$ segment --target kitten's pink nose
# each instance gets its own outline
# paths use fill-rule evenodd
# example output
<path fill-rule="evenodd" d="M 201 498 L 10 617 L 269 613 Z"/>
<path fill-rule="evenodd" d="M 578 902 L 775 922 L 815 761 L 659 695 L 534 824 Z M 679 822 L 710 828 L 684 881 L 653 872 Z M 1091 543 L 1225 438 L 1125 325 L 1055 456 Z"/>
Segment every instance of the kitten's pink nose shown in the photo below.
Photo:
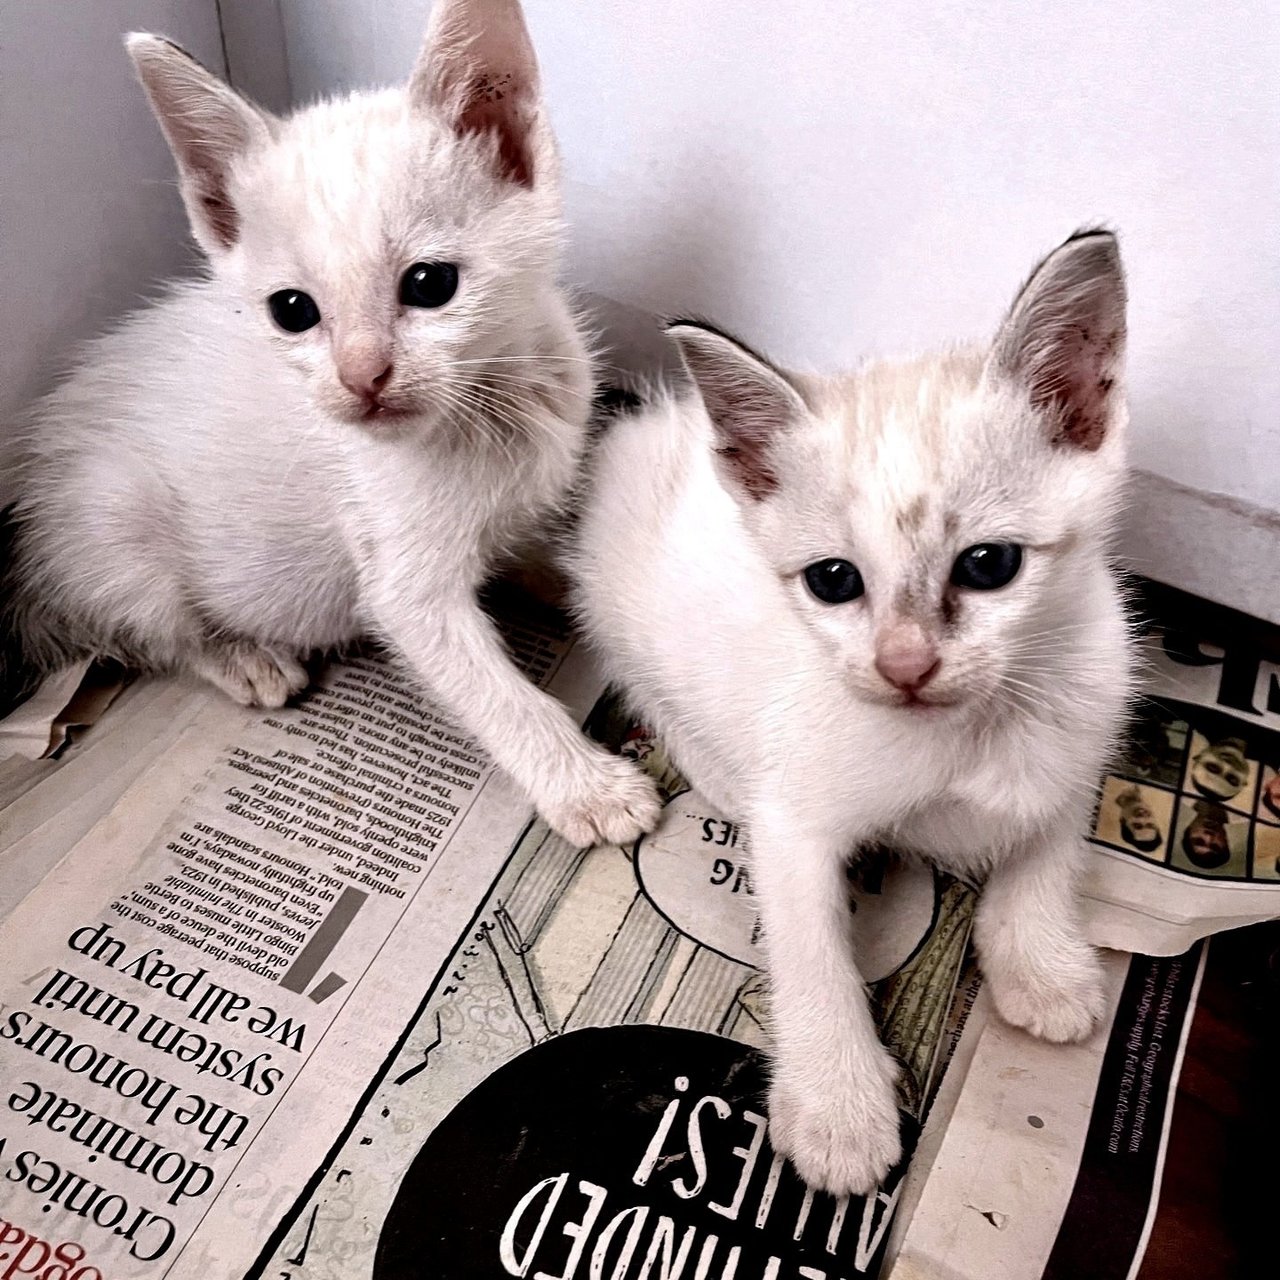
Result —
<path fill-rule="evenodd" d="M 912 693 L 924 687 L 935 675 L 940 664 L 937 649 L 916 622 L 899 621 L 894 623 L 879 634 L 876 641 L 874 664 L 877 671 L 888 683 L 905 692 Z"/>
<path fill-rule="evenodd" d="M 393 367 L 384 354 L 377 352 L 349 357 L 338 366 L 338 377 L 343 386 L 352 393 L 376 404 L 379 396 L 392 375 Z"/>

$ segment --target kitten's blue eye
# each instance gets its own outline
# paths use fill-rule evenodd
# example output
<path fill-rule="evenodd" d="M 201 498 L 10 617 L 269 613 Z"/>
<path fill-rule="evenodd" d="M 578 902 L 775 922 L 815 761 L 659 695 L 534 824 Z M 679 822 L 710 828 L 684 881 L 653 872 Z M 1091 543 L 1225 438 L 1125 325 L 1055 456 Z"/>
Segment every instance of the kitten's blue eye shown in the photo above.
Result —
<path fill-rule="evenodd" d="M 400 283 L 399 299 L 402 305 L 426 308 L 439 308 L 448 303 L 456 293 L 458 282 L 458 270 L 454 264 L 442 262 L 421 262 L 413 265 L 405 271 Z"/>
<path fill-rule="evenodd" d="M 958 556 L 952 568 L 951 581 L 956 586 L 985 591 L 998 589 L 1008 584 L 1018 574 L 1022 561 L 1022 549 L 1018 544 L 1000 543 L 972 545 Z"/>
<path fill-rule="evenodd" d="M 315 326 L 321 319 L 320 312 L 314 300 L 307 293 L 294 289 L 285 289 L 272 294 L 268 299 L 268 306 L 275 323 L 286 332 L 295 333 L 302 332 Z"/>
<path fill-rule="evenodd" d="M 804 577 L 807 586 L 812 595 L 821 602 L 834 605 L 846 603 L 863 595 L 865 588 L 861 574 L 855 566 L 847 560 L 832 558 L 816 562 L 805 568 Z"/>

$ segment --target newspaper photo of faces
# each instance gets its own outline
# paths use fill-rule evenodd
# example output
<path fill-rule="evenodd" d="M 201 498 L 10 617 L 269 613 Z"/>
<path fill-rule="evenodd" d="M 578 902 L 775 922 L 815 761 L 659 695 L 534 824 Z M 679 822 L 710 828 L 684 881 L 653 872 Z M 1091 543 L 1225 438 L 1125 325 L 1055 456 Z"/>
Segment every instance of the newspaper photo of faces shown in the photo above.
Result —
<path fill-rule="evenodd" d="M 1096 843 L 1162 864 L 1185 874 L 1240 880 L 1280 880 L 1280 734 L 1250 725 L 1234 717 L 1191 704 L 1165 699 L 1145 699 L 1134 721 L 1120 761 L 1104 781 L 1091 837 Z"/>

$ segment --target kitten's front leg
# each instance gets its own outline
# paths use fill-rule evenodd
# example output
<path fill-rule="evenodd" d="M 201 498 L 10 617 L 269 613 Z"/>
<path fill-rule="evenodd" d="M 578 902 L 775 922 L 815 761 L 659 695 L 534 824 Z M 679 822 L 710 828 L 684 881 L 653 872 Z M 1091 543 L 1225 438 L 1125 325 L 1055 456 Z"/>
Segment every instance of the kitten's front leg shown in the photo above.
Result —
<path fill-rule="evenodd" d="M 1080 837 L 1074 833 L 1039 838 L 992 869 L 981 897 L 975 922 L 975 937 L 983 971 L 999 1014 L 1008 1022 L 1044 1039 L 1061 1042 L 1081 1040 L 1089 1034 L 1106 1006 L 1098 952 L 1085 940 L 1079 916 L 1076 884 L 1083 848 Z"/>
<path fill-rule="evenodd" d="M 771 1141 L 811 1186 L 837 1194 L 867 1194 L 879 1185 L 902 1154 L 896 1091 L 898 1065 L 880 1041 L 870 1011 L 865 985 L 855 965 L 846 874 L 847 846 L 843 840 L 809 830 L 779 815 L 751 825 L 753 887 L 763 922 L 771 996 L 770 1001 L 774 1064 L 769 1104 Z"/>
<path fill-rule="evenodd" d="M 630 763 L 587 739 L 561 704 L 527 680 L 515 667 L 495 628 L 470 591 L 460 589 L 425 601 L 410 597 L 381 601 L 379 611 L 385 635 L 410 662 L 420 680 L 440 704 L 504 771 L 527 793 L 547 823 L 575 846 L 630 842 L 655 824 L 660 807 L 653 782 Z"/>

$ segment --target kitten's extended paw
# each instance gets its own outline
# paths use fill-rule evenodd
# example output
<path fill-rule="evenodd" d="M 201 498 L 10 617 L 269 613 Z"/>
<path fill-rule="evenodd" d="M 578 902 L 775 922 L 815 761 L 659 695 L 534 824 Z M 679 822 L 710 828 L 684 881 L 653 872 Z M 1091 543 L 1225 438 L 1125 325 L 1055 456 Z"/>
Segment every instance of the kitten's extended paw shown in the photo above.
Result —
<path fill-rule="evenodd" d="M 1106 1004 L 1100 959 L 1093 949 L 1081 942 L 1079 949 L 1061 958 L 1054 967 L 1046 967 L 1042 962 L 1020 968 L 1007 966 L 987 974 L 996 1008 L 1005 1021 L 1045 1040 L 1061 1043 L 1079 1041 L 1088 1037 L 1105 1010 Z"/>
<path fill-rule="evenodd" d="M 811 1073 L 811 1079 L 794 1081 L 784 1073 L 776 1077 L 769 1096 L 769 1134 L 774 1150 L 788 1158 L 806 1184 L 834 1195 L 868 1195 L 876 1189 L 901 1158 L 902 1148 L 895 1082 L 898 1067 L 885 1051 L 881 1061 L 873 1061 L 869 1071 L 840 1082 L 823 1073 Z"/>
<path fill-rule="evenodd" d="M 273 708 L 282 707 L 291 696 L 305 688 L 309 682 L 309 674 L 296 658 L 280 649 L 237 642 L 206 653 L 194 664 L 197 672 L 242 706 Z"/>
<path fill-rule="evenodd" d="M 655 783 L 629 761 L 600 750 L 594 750 L 587 758 L 570 796 L 566 798 L 540 797 L 537 807 L 549 825 L 573 845 L 584 848 L 604 843 L 627 844 L 653 828 L 661 811 Z"/>

